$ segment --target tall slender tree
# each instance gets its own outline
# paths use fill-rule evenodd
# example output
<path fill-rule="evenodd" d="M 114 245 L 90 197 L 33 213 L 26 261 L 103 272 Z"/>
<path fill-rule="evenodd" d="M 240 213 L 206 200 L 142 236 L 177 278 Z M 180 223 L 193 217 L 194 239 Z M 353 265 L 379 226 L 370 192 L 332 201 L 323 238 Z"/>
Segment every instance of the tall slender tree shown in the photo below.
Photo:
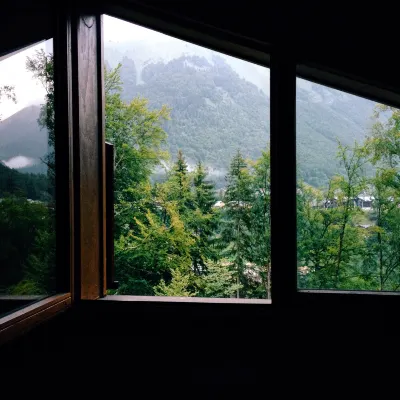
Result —
<path fill-rule="evenodd" d="M 253 185 L 254 189 L 254 197 L 251 210 L 251 251 L 249 255 L 250 260 L 257 266 L 255 273 L 260 275 L 265 289 L 265 295 L 269 300 L 271 297 L 271 288 L 270 239 L 270 155 L 269 151 L 264 151 L 259 159 L 254 163 L 253 168 L 255 173 Z"/>
<path fill-rule="evenodd" d="M 240 298 L 240 291 L 239 286 L 246 284 L 245 270 L 251 248 L 251 213 L 252 201 L 254 198 L 252 180 L 248 166 L 239 150 L 232 160 L 226 180 L 227 186 L 224 199 L 226 205 L 222 220 L 221 235 L 221 243 L 224 248 L 223 253 L 229 260 L 236 275 L 237 283 L 238 286 L 236 296 Z"/>

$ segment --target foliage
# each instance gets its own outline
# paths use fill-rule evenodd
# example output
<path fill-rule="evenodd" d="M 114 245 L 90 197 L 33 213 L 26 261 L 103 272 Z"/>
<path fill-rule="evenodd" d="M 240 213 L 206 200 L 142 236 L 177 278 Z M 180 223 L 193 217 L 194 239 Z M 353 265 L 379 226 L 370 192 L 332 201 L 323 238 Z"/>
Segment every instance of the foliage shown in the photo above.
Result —
<path fill-rule="evenodd" d="M 54 98 L 53 57 L 42 50 L 37 52 L 34 58 L 27 58 L 26 66 L 27 70 L 33 73 L 34 78 L 39 80 L 46 89 L 46 97 L 39 116 L 38 123 L 41 128 L 48 131 L 49 151 L 43 160 L 47 165 L 47 176 L 43 174 L 22 173 L 0 164 L 0 235 L 2 239 L 0 243 L 0 291 L 18 295 L 31 294 L 49 294 L 55 292 L 55 225 L 55 215 L 54 192 L 55 183 L 54 166 Z M 13 101 L 17 101 L 12 87 L 6 86 L 0 89 L 0 97 L 4 95 Z"/>
<path fill-rule="evenodd" d="M 242 287 L 242 285 L 237 283 L 234 271 L 230 267 L 230 263 L 226 260 L 223 259 L 217 262 L 207 262 L 207 274 L 204 275 L 202 282 L 201 295 L 205 297 L 209 297 L 226 298 L 235 297 L 237 293 Z"/>
<path fill-rule="evenodd" d="M 252 203 L 254 196 L 251 177 L 249 168 L 240 151 L 238 150 L 231 163 L 229 172 L 226 179 L 227 185 L 224 200 L 226 207 L 221 222 L 220 246 L 223 247 L 222 254 L 231 261 L 233 269 L 236 275 L 238 284 L 244 285 L 246 280 L 244 273 L 249 254 L 251 247 L 251 215 Z M 240 296 L 239 289 L 236 297 Z"/>
<path fill-rule="evenodd" d="M 15 90 L 14 86 L 6 85 L 2 85 L 4 86 L 0 86 L 0 103 L 2 100 L 2 98 L 6 98 L 6 99 L 16 103 L 16 99 Z M 1 121 L 1 117 L 0 119 Z"/>
<path fill-rule="evenodd" d="M 164 280 L 162 279 L 159 284 L 155 288 L 155 294 L 159 296 L 167 296 L 188 297 L 192 297 L 196 295 L 196 292 L 193 292 L 188 289 L 190 285 L 190 275 L 184 274 L 178 269 L 172 271 L 172 278 L 170 283 L 166 284 Z"/>
<path fill-rule="evenodd" d="M 29 281 L 35 284 L 35 295 L 39 291 L 43 293 L 51 292 L 53 287 L 51 275 L 51 269 L 54 264 L 51 242 L 54 236 L 50 233 L 49 228 L 52 218 L 47 207 L 41 203 L 33 203 L 22 197 L 2 197 L 0 204 L 0 236 L 2 239 L 0 242 L 0 281 L 3 287 L 6 288 L 16 284 L 21 281 Z"/>
<path fill-rule="evenodd" d="M 48 168 L 49 184 L 54 190 L 55 186 L 55 115 L 54 92 L 54 56 L 51 54 L 46 54 L 42 48 L 41 50 L 37 50 L 34 58 L 27 57 L 26 63 L 26 67 L 28 71 L 32 72 L 33 76 L 40 81 L 46 92 L 45 103 L 41 105 L 40 115 L 38 120 L 39 126 L 47 131 L 48 135 L 48 144 L 49 148 L 48 152 L 42 161 L 46 164 Z"/>
<path fill-rule="evenodd" d="M 253 93 L 254 107 L 250 112 L 254 120 L 246 127 L 237 123 L 243 114 L 234 115 L 238 105 L 244 106 L 246 101 L 230 83 L 228 77 L 235 81 L 239 78 L 220 60 L 214 60 L 218 71 L 201 59 L 192 59 L 201 70 L 200 79 L 206 87 L 194 89 L 191 105 L 197 104 L 197 109 L 186 110 L 174 100 L 172 110 L 160 103 L 155 105 L 142 97 L 129 98 L 120 76 L 128 71 L 121 65 L 105 72 L 106 118 L 106 139 L 114 145 L 115 153 L 115 267 L 120 287 L 114 293 L 138 295 L 271 298 L 270 157 L 268 149 L 262 151 L 257 140 L 257 152 L 251 152 L 253 160 L 246 160 L 242 137 L 252 135 L 254 126 L 264 129 L 257 114 L 266 101 L 264 96 Z M 301 288 L 322 288 L 372 290 L 398 290 L 400 286 L 400 194 L 399 190 L 400 136 L 400 112 L 394 109 L 378 106 L 371 136 L 361 145 L 338 142 L 337 153 L 339 172 L 332 177 L 327 170 L 315 181 L 327 183 L 318 187 L 306 183 L 318 176 L 300 169 L 297 193 L 298 245 L 298 283 Z M 51 179 L 54 163 L 54 150 L 46 156 L 49 176 L 21 174 L 0 165 L 0 235 L 7 238 L 0 243 L 0 280 L 10 294 L 51 294 L 55 286 L 53 270 L 55 253 L 53 190 L 46 186 L 46 179 Z M 210 161 L 201 148 L 177 141 L 176 131 L 183 132 L 183 141 L 199 132 L 198 117 L 207 127 L 207 137 L 214 135 L 216 126 L 227 139 L 228 153 L 223 155 L 223 162 L 230 161 L 224 184 L 215 181 L 205 163 Z M 49 144 L 54 147 L 54 97 L 52 57 L 40 52 L 27 61 L 27 67 L 47 90 L 46 104 L 42 105 L 39 123 L 49 131 Z M 165 65 L 152 66 L 143 70 L 143 95 L 153 84 L 160 89 L 159 99 L 171 99 L 170 84 L 177 85 L 182 93 L 186 93 L 187 80 L 179 81 L 182 60 L 176 60 L 165 69 Z M 202 91 L 211 86 L 210 71 L 215 82 L 229 95 L 233 102 L 222 101 L 216 92 L 209 99 L 224 116 L 222 126 L 211 113 L 206 120 Z M 370 211 L 361 210 L 356 198 L 367 193 L 373 200 Z M 168 130 L 170 148 L 177 149 L 172 163 L 166 147 Z M 233 155 L 230 136 L 234 134 L 238 149 Z M 154 179 L 155 172 L 165 169 L 165 179 Z M 131 79 L 128 86 L 133 91 L 140 90 Z M 253 88 L 243 81 L 241 88 L 251 92 Z M 236 126 L 246 129 L 242 136 Z M 164 83 L 165 77 L 171 77 L 171 82 Z M 216 146 L 214 137 L 209 146 Z M 325 127 L 328 134 L 333 128 Z"/>

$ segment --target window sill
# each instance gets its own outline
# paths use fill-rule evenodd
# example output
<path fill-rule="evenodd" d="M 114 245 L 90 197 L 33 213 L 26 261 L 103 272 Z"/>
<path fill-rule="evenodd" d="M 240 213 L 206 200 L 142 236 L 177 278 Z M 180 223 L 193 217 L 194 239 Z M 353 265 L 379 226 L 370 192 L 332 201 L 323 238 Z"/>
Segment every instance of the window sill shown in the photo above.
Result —
<path fill-rule="evenodd" d="M 325 289 L 298 289 L 298 294 L 312 294 L 335 295 L 355 295 L 372 296 L 370 295 L 379 296 L 400 296 L 400 292 L 382 291 L 369 291 L 347 290 Z"/>
<path fill-rule="evenodd" d="M 271 300 L 261 299 L 247 299 L 225 298 L 213 298 L 191 297 L 178 297 L 156 296 L 141 296 L 119 295 L 109 295 L 105 297 L 98 300 L 105 301 L 114 301 L 133 302 L 156 303 L 181 303 L 220 304 L 258 304 L 256 305 L 265 304 L 271 304 Z"/>
<path fill-rule="evenodd" d="M 327 307 L 334 307 L 332 308 L 354 306 L 360 309 L 385 308 L 383 309 L 393 308 L 397 309 L 400 305 L 400 293 L 398 292 L 361 291 L 337 290 L 307 290 L 303 289 L 297 291 L 296 298 L 296 305 L 308 307 L 316 307 L 320 308 Z"/>
<path fill-rule="evenodd" d="M 60 294 L 49 297 L 0 318 L 0 345 L 22 334 L 31 329 L 38 324 L 52 317 L 68 308 L 71 304 L 71 296 L 70 292 L 65 294 Z"/>

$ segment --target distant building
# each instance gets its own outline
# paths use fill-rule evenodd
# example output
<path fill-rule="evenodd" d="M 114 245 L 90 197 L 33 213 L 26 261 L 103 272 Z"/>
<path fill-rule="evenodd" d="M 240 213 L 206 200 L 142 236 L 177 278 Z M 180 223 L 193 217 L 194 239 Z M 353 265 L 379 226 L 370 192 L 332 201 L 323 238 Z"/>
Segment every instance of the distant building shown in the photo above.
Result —
<path fill-rule="evenodd" d="M 215 208 L 221 208 L 225 207 L 225 203 L 224 202 L 219 200 L 220 201 L 218 201 L 212 206 Z"/>
<path fill-rule="evenodd" d="M 311 271 L 310 267 L 306 266 L 299 266 L 298 269 L 298 273 L 303 276 L 304 276 L 310 273 Z"/>
<path fill-rule="evenodd" d="M 370 195 L 364 194 L 359 194 L 355 199 L 355 205 L 365 210 L 369 210 L 372 208 L 372 204 L 374 200 L 374 197 Z"/>
<path fill-rule="evenodd" d="M 359 224 L 356 226 L 363 228 L 363 229 L 367 229 L 371 227 L 372 226 L 374 225 L 371 224 Z"/>

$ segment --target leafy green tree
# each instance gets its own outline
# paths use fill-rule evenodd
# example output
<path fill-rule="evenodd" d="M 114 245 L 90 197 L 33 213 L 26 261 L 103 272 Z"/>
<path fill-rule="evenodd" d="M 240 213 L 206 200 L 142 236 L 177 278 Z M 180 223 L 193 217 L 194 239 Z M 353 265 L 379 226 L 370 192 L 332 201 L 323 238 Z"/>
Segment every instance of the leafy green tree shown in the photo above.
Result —
<path fill-rule="evenodd" d="M 399 259 L 400 249 L 399 245 L 400 241 L 400 210 L 398 206 L 400 202 L 400 176 L 399 172 L 400 162 L 400 111 L 395 108 L 377 104 L 374 114 L 375 121 L 372 131 L 372 136 L 366 140 L 365 148 L 373 163 L 377 169 L 374 177 L 371 181 L 374 196 L 373 207 L 375 219 L 375 226 L 371 227 L 371 233 L 367 243 L 369 257 L 365 261 L 365 266 L 370 278 L 376 282 L 374 288 L 380 290 L 398 290 L 400 286 L 400 263 Z M 388 118 L 381 118 L 382 114 Z"/>
<path fill-rule="evenodd" d="M 133 99 L 130 103 L 125 103 L 121 98 L 122 83 L 120 79 L 120 64 L 113 70 L 105 70 L 105 86 L 106 110 L 105 124 L 106 140 L 114 144 L 115 154 L 115 179 L 114 183 L 115 221 L 115 237 L 117 241 L 121 234 L 126 234 L 134 225 L 134 218 L 143 218 L 147 211 L 152 206 L 150 177 L 155 166 L 159 164 L 169 156 L 162 148 L 166 138 L 166 134 L 162 127 L 162 123 L 169 118 L 169 111 L 166 106 L 158 110 L 149 110 L 147 100 L 138 98 Z"/>
<path fill-rule="evenodd" d="M 170 269 L 166 268 L 167 252 L 165 245 L 158 249 L 151 247 L 152 243 L 145 241 L 155 235 L 162 242 L 166 237 L 171 245 L 171 233 L 155 214 L 157 208 L 153 196 L 150 178 L 155 166 L 159 165 L 169 156 L 162 148 L 166 138 L 166 134 L 162 127 L 162 123 L 169 118 L 169 111 L 166 106 L 158 110 L 149 110 L 146 99 L 135 98 L 127 104 L 121 99 L 122 83 L 120 77 L 121 64 L 114 69 L 105 72 L 106 124 L 105 123 L 106 139 L 114 145 L 115 153 L 115 179 L 114 183 L 115 223 L 115 261 L 117 278 L 120 282 L 119 294 L 153 294 L 153 287 Z M 176 220 L 176 213 L 171 205 L 166 213 Z M 149 254 L 142 250 L 149 249 Z"/>
<path fill-rule="evenodd" d="M 354 289 L 366 289 L 369 285 L 364 281 L 365 273 L 362 267 L 362 261 L 366 253 L 365 241 L 367 234 L 354 223 L 361 213 L 355 204 L 355 199 L 365 188 L 365 180 L 363 170 L 366 160 L 366 153 L 364 148 L 356 144 L 353 148 L 339 144 L 338 149 L 338 157 L 344 171 L 344 175 L 336 175 L 330 180 L 327 190 L 323 193 L 307 185 L 300 183 L 298 191 L 298 243 L 299 275 L 299 284 L 304 287 Z"/>
<path fill-rule="evenodd" d="M 397 290 L 400 286 L 400 259 L 398 256 L 400 253 L 400 210 L 397 205 L 400 203 L 399 193 L 393 188 L 392 184 L 396 174 L 392 169 L 383 169 L 377 171 L 375 176 L 371 181 L 374 188 L 373 193 L 374 197 L 373 206 L 373 210 L 375 218 L 375 225 L 370 228 L 370 234 L 367 240 L 368 257 L 365 257 L 365 261 L 364 265 L 366 278 L 370 280 L 374 290 Z"/>
<path fill-rule="evenodd" d="M 121 235 L 116 242 L 115 251 L 115 257 L 119 261 L 119 275 L 123 286 L 118 293 L 123 294 L 142 294 L 137 292 L 135 286 L 128 286 L 125 282 L 135 283 L 136 281 L 141 282 L 139 286 L 147 288 L 147 294 L 153 294 L 150 288 L 156 286 L 162 278 L 169 282 L 173 270 L 179 269 L 183 273 L 189 274 L 191 262 L 190 251 L 193 241 L 190 235 L 186 230 L 173 203 L 163 204 L 168 215 L 169 224 L 164 224 L 156 214 L 147 210 L 145 223 L 135 218 L 136 229 L 130 231 L 125 235 Z M 143 280 L 147 281 L 148 285 L 143 285 Z"/>
<path fill-rule="evenodd" d="M 42 161 L 47 165 L 48 169 L 49 183 L 51 186 L 50 190 L 54 198 L 55 178 L 55 115 L 54 92 L 54 58 L 53 54 L 46 54 L 44 50 L 42 49 L 36 51 L 35 56 L 31 58 L 27 56 L 26 67 L 42 85 L 46 92 L 44 105 L 42 103 L 38 122 L 41 128 L 47 130 L 48 136 L 48 142 L 49 148 L 48 152 Z"/>
<path fill-rule="evenodd" d="M 339 143 L 338 148 L 338 158 L 345 171 L 344 176 L 339 176 L 334 181 L 335 192 L 337 195 L 337 201 L 340 212 L 340 218 L 337 225 L 339 232 L 336 260 L 334 284 L 337 288 L 340 284 L 342 263 L 351 261 L 351 257 L 359 251 L 360 247 L 355 247 L 355 243 L 359 244 L 358 229 L 351 226 L 351 219 L 354 214 L 355 209 L 354 202 L 355 197 L 365 188 L 365 181 L 363 172 L 363 168 L 366 162 L 365 158 L 366 154 L 364 148 L 355 143 L 354 147 L 344 146 Z"/>
<path fill-rule="evenodd" d="M 13 102 L 16 103 L 15 87 L 10 85 L 2 85 L 4 86 L 0 86 L 0 103 L 4 98 Z M 1 114 L 0 116 L 0 122 L 1 120 Z"/>

